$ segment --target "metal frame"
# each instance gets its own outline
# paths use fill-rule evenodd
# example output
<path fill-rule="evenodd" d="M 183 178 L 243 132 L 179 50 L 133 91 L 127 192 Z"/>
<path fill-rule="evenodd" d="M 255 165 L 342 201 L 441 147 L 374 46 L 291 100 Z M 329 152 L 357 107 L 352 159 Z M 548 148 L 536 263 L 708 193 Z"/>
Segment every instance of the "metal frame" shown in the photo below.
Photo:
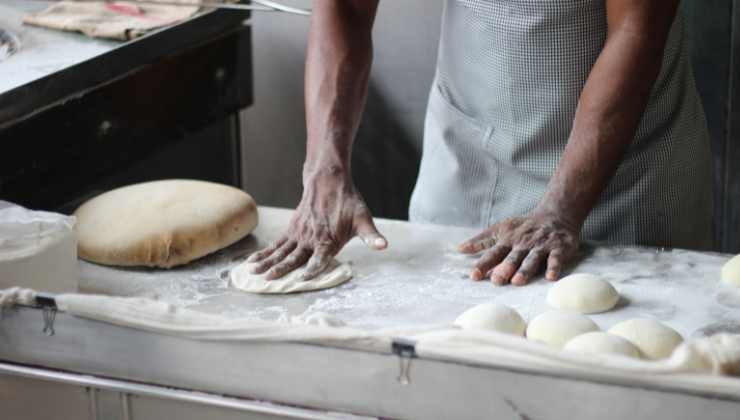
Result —
<path fill-rule="evenodd" d="M 197 341 L 145 332 L 75 317 L 63 312 L 56 313 L 54 336 L 42 334 L 43 311 L 39 308 L 20 307 L 4 312 L 0 324 L 0 359 L 7 362 L 2 366 L 15 372 L 29 372 L 16 365 L 42 366 L 48 370 L 58 370 L 113 379 L 99 382 L 93 377 L 87 385 L 101 384 L 126 393 L 142 392 L 155 396 L 167 387 L 175 387 L 174 393 L 164 393 L 180 402 L 198 401 L 228 404 L 231 398 L 272 401 L 286 405 L 391 418 L 488 418 L 647 419 L 692 419 L 708 416 L 719 419 L 736 419 L 740 408 L 740 399 L 710 392 L 698 393 L 645 384 L 638 386 L 614 380 L 548 375 L 525 369 L 510 367 L 496 368 L 415 357 L 406 350 L 396 355 L 343 348 L 295 343 L 252 343 Z M 71 380 L 75 386 L 85 385 L 78 376 L 44 373 L 37 377 L 48 380 Z M 228 396 L 225 400 L 200 397 L 192 391 Z"/>
<path fill-rule="evenodd" d="M 277 416 L 282 418 L 316 420 L 337 419 L 337 415 L 323 412 L 300 408 L 283 406 L 256 401 L 240 399 L 205 393 L 138 383 L 133 382 L 72 373 L 0 362 L 0 375 L 29 378 L 49 382 L 76 386 L 86 388 L 89 398 L 89 410 L 93 419 L 99 418 L 100 407 L 97 396 L 100 391 L 110 391 L 120 394 L 120 409 L 121 417 L 127 419 L 131 418 L 131 396 L 146 397 L 222 408 L 239 412 Z"/>

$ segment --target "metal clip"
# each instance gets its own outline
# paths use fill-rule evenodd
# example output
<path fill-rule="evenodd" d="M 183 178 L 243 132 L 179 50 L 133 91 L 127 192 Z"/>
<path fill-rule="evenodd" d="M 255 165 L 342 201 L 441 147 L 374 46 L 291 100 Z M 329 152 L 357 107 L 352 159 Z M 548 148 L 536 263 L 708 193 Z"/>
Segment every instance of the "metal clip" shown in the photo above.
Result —
<path fill-rule="evenodd" d="M 411 360 L 417 357 L 415 346 L 415 341 L 404 339 L 394 339 L 392 343 L 392 352 L 399 356 L 399 374 L 397 379 L 400 384 L 404 386 L 409 385 L 411 382 L 410 376 Z"/>
<path fill-rule="evenodd" d="M 42 309 L 44 324 L 43 333 L 48 336 L 53 336 L 55 332 L 54 329 L 54 323 L 55 317 L 57 310 L 55 307 L 43 307 Z"/>
<path fill-rule="evenodd" d="M 44 326 L 42 332 L 47 336 L 51 336 L 55 335 L 54 324 L 57 309 L 56 303 L 53 296 L 41 294 L 36 295 L 36 301 L 38 305 L 42 307 L 42 311 Z"/>

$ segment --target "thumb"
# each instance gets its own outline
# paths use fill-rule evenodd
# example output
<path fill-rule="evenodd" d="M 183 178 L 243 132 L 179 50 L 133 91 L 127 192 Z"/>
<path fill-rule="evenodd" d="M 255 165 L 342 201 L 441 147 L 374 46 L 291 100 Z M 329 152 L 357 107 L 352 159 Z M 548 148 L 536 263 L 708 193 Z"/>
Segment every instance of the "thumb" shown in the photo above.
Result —
<path fill-rule="evenodd" d="M 365 244 L 372 249 L 379 250 L 385 249 L 388 245 L 388 243 L 384 236 L 378 231 L 371 217 L 367 213 L 356 217 L 355 230 L 356 235 L 360 237 Z"/>

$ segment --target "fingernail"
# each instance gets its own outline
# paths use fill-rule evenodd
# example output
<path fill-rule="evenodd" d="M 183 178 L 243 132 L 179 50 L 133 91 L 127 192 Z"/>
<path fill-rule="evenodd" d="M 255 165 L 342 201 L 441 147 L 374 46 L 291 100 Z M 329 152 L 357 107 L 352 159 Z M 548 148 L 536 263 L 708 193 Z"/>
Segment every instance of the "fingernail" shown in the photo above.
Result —
<path fill-rule="evenodd" d="M 520 286 L 526 284 L 526 281 L 523 275 L 519 274 L 516 274 L 512 279 L 512 284 Z"/>
<path fill-rule="evenodd" d="M 386 246 L 387 244 L 386 240 L 384 238 L 378 237 L 379 238 L 375 238 L 373 242 L 376 247 L 381 248 Z"/>
<path fill-rule="evenodd" d="M 470 275 L 473 280 L 478 281 L 482 280 L 483 276 L 483 275 L 482 271 L 478 269 L 474 269 L 471 273 L 471 275 Z"/>

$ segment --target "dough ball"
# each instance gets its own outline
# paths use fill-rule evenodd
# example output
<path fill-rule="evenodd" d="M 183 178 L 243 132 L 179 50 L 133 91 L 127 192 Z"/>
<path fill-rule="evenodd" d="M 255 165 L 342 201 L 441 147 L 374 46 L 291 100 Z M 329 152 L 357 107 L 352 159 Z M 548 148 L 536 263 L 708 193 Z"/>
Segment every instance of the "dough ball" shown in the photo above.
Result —
<path fill-rule="evenodd" d="M 740 287 L 740 255 L 737 255 L 724 264 L 721 271 L 721 278 L 724 283 L 734 286 Z"/>
<path fill-rule="evenodd" d="M 267 272 L 260 274 L 253 274 L 250 269 L 257 264 L 245 262 L 233 268 L 230 274 L 231 282 L 234 287 L 251 293 L 266 294 L 281 294 L 314 291 L 338 286 L 352 278 L 353 273 L 350 265 L 333 260 L 323 272 L 311 280 L 305 280 L 301 277 L 305 271 L 305 265 L 289 273 L 278 279 L 270 280 L 266 279 Z"/>
<path fill-rule="evenodd" d="M 683 341 L 681 335 L 671 328 L 657 321 L 650 319 L 630 319 L 632 320 L 623 321 L 613 326 L 609 331 L 609 333 L 625 338 L 637 347 L 641 352 L 644 358 L 654 360 L 670 357 L 674 349 L 680 345 Z"/>
<path fill-rule="evenodd" d="M 614 307 L 619 299 L 619 294 L 611 284 L 604 280 L 590 274 L 573 274 L 560 280 L 549 289 L 547 296 L 547 303 L 551 306 L 558 309 L 575 311 L 581 313 L 595 313 L 608 311 Z"/>
<path fill-rule="evenodd" d="M 86 202 L 76 210 L 77 223 L 76 228 L 79 257 L 95 263 L 118 266 L 144 266 L 168 268 L 187 263 L 228 246 L 249 234 L 257 226 L 258 216 L 255 201 L 246 193 L 234 187 L 207 182 L 190 180 L 167 180 L 137 184 L 120 188 L 102 194 Z"/>
<path fill-rule="evenodd" d="M 516 310 L 504 305 L 493 303 L 484 303 L 471 308 L 466 311 L 456 318 L 454 324 L 464 329 L 480 329 L 491 330 L 503 333 L 522 336 L 526 328 L 526 323 Z"/>
<path fill-rule="evenodd" d="M 579 313 L 567 311 L 549 311 L 539 315 L 529 322 L 526 331 L 527 338 L 534 341 L 539 341 L 561 350 L 569 340 L 577 336 L 594 331 L 599 331 L 599 326 L 586 316 Z"/>
<path fill-rule="evenodd" d="M 599 331 L 582 334 L 569 340 L 563 350 L 574 352 L 596 354 L 617 354 L 629 357 L 640 358 L 640 353 L 638 348 L 629 341 L 619 336 Z"/>

